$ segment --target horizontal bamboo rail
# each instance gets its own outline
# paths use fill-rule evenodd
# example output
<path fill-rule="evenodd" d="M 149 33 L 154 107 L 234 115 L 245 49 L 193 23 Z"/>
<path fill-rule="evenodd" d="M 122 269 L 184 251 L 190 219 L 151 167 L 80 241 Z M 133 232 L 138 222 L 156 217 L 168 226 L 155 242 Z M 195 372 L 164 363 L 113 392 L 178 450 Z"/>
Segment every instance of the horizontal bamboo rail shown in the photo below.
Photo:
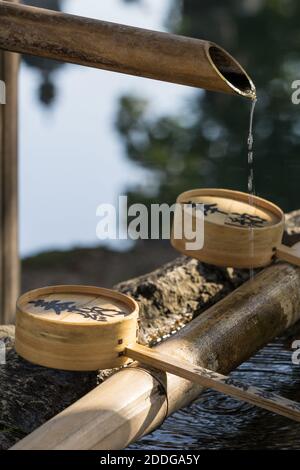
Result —
<path fill-rule="evenodd" d="M 131 367 L 118 372 L 88 394 L 56 416 L 15 445 L 12 449 L 122 449 L 138 438 L 154 429 L 162 423 L 165 417 L 194 400 L 204 388 L 172 374 L 159 372 L 151 369 Z M 300 269 L 284 263 L 277 263 L 258 274 L 253 281 L 249 281 L 195 319 L 177 334 L 154 349 L 181 360 L 225 374 L 235 368 L 268 342 L 300 319 Z"/>
<path fill-rule="evenodd" d="M 34 55 L 97 68 L 139 76 L 227 93 L 235 93 L 252 99 L 255 95 L 255 86 L 245 71 L 236 60 L 220 47 L 208 41 L 121 25 L 22 5 L 13 5 L 0 0 L 0 48 L 7 50 Z"/>

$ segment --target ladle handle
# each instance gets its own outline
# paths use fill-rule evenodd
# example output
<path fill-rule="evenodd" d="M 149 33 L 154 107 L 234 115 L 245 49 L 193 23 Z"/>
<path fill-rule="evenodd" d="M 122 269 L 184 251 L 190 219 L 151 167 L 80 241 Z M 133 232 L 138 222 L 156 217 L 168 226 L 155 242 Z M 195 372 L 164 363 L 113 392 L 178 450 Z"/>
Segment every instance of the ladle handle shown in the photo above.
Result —
<path fill-rule="evenodd" d="M 300 242 L 297 243 L 291 247 L 281 244 L 276 250 L 276 257 L 282 261 L 286 261 L 297 266 L 300 266 Z"/>
<path fill-rule="evenodd" d="M 156 350 L 137 344 L 128 346 L 125 350 L 125 355 L 157 369 L 162 370 L 199 384 L 205 387 L 211 388 L 228 395 L 251 404 L 296 421 L 300 422 L 300 403 L 295 402 L 284 398 L 276 394 L 250 385 L 239 383 L 227 376 L 222 375 L 213 371 L 194 365 L 188 362 L 178 360 L 178 358 L 163 354 Z"/>

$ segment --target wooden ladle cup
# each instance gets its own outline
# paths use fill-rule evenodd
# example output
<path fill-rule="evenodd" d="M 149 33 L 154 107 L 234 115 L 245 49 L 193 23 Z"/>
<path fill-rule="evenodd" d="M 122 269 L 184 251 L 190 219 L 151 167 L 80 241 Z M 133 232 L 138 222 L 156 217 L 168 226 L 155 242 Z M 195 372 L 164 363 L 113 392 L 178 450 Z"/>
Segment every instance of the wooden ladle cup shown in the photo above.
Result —
<path fill-rule="evenodd" d="M 183 214 L 188 210 L 195 209 L 191 216 L 194 227 L 197 215 L 196 208 L 202 208 L 204 215 L 204 243 L 201 249 L 190 250 L 186 248 L 192 241 L 185 236 L 184 225 L 178 238 L 173 230 L 171 241 L 174 248 L 183 253 L 204 262 L 218 266 L 241 268 L 255 268 L 267 266 L 275 259 L 283 260 L 300 266 L 300 247 L 291 248 L 281 244 L 285 226 L 285 219 L 283 211 L 272 203 L 259 197 L 236 191 L 220 189 L 196 189 L 180 194 L 177 201 L 181 211 L 180 215 L 182 224 L 185 219 Z"/>

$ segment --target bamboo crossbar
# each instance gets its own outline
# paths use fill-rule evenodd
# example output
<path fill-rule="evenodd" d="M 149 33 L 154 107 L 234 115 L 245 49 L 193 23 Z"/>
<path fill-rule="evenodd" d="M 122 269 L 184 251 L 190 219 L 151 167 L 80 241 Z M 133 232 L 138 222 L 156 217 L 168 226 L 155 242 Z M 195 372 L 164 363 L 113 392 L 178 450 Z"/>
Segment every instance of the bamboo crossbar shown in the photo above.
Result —
<path fill-rule="evenodd" d="M 238 62 L 219 46 L 209 41 L 154 31 L 71 15 L 28 6 L 11 4 L 5 1 L 0 1 L 0 48 L 11 51 L 34 55 L 87 66 L 175 83 L 229 93 L 235 93 L 252 99 L 255 95 L 255 86 L 245 71 Z"/>

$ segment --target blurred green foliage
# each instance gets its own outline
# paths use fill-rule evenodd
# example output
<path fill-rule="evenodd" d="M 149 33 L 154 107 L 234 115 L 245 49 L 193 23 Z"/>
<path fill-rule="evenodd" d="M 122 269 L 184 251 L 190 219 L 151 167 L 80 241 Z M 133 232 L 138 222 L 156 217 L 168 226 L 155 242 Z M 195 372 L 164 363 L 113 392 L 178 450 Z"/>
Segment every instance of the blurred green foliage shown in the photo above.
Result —
<path fill-rule="evenodd" d="M 214 41 L 234 55 L 246 69 L 256 84 L 258 95 L 254 126 L 255 132 L 255 193 L 272 200 L 286 210 L 300 208 L 299 186 L 300 172 L 300 105 L 294 105 L 291 100 L 293 80 L 300 79 L 300 2 L 296 0 L 229 0 L 225 2 L 214 0 L 172 0 L 170 13 L 165 23 L 172 32 Z M 128 188 L 129 198 L 135 202 L 174 202 L 178 194 L 185 190 L 200 187 L 223 187 L 247 191 L 248 168 L 246 143 L 249 123 L 250 101 L 239 97 L 216 93 L 192 90 L 190 99 L 184 103 L 180 115 L 168 115 L 155 119 L 149 114 L 146 101 L 134 96 L 126 96 L 121 99 L 117 120 L 117 126 L 126 146 L 128 157 L 136 163 L 151 171 L 152 176 L 137 188 Z"/>

